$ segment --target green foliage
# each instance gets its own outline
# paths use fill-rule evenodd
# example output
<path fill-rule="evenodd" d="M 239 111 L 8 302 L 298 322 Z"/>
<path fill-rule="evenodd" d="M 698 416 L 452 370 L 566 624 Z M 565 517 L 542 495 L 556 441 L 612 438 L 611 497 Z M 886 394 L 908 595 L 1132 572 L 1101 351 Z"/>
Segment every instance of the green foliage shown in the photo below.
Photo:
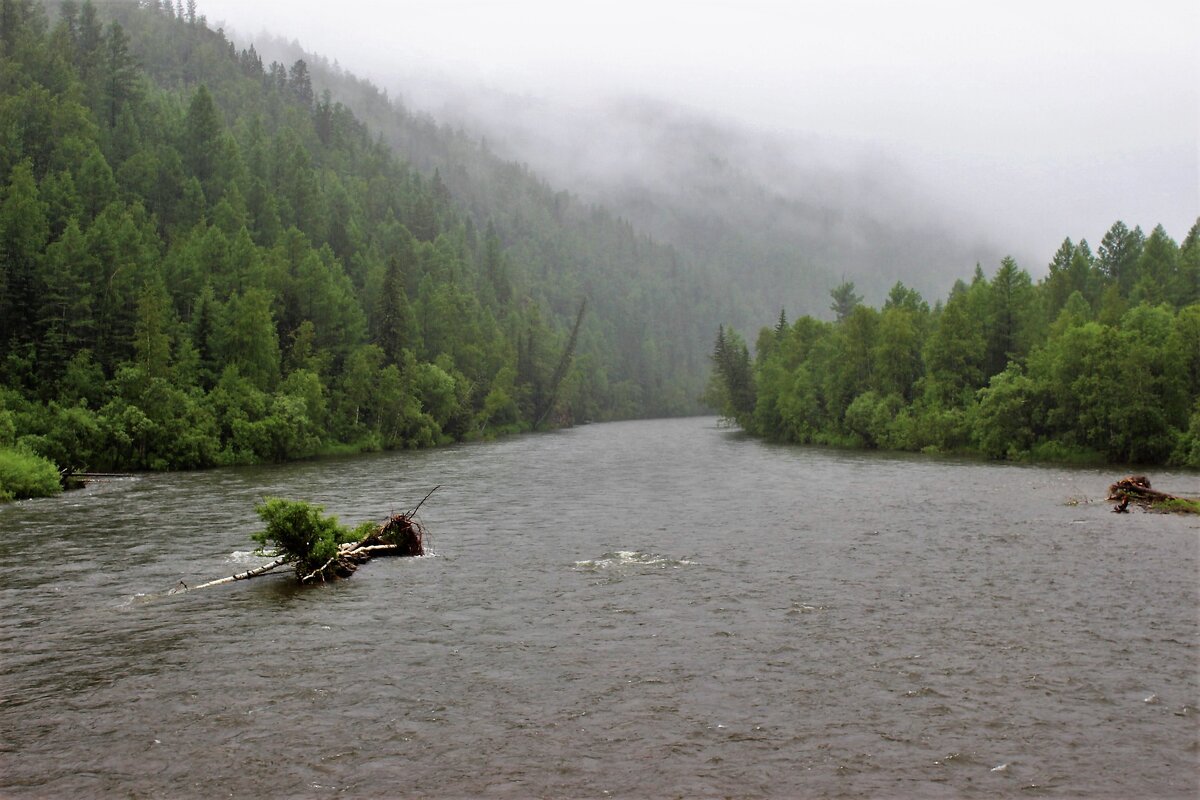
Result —
<path fill-rule="evenodd" d="M 1188 428 L 1180 437 L 1171 457 L 1171 464 L 1200 470 L 1200 399 L 1197 399 L 1190 420 Z"/>
<path fill-rule="evenodd" d="M 1173 499 L 1156 502 L 1151 507 L 1157 511 L 1176 513 L 1185 513 L 1200 514 L 1200 500 L 1195 500 L 1183 498 L 1173 498 Z"/>
<path fill-rule="evenodd" d="M 17 393 L 8 413 L 14 436 L 73 469 L 160 469 L 283 460 L 361 448 L 416 447 L 584 419 L 695 411 L 702 378 L 708 292 L 669 249 L 638 235 L 629 224 L 548 190 L 536 177 L 449 132 L 430 128 L 376 91 L 315 58 L 265 65 L 253 48 L 243 52 L 194 14 L 169 13 L 161 3 L 62 4 L 55 26 L 44 25 L 35 4 L 18 3 L 29 15 L 0 56 L 6 83 L 0 104 L 0 135 L 0 388 Z M 586 296 L 588 316 L 575 312 Z"/>
<path fill-rule="evenodd" d="M 95 413 L 85 406 L 62 406 L 52 400 L 40 415 L 38 426 L 45 433 L 22 436 L 21 443 L 39 455 L 60 465 L 62 469 L 69 473 L 85 471 L 97 464 L 98 448 L 104 437 L 100 421 Z"/>
<path fill-rule="evenodd" d="M 890 425 L 902 406 L 902 402 L 897 395 L 880 396 L 874 390 L 868 390 L 854 399 L 846 410 L 844 417 L 845 430 L 859 439 L 866 448 L 888 447 L 891 443 Z"/>
<path fill-rule="evenodd" d="M 29 342 L 36 328 L 32 314 L 37 307 L 38 270 L 49 235 L 48 207 L 39 197 L 32 163 L 27 159 L 17 164 L 8 177 L 7 187 L 0 191 L 0 347 Z"/>
<path fill-rule="evenodd" d="M 361 528 L 352 530 L 340 524 L 336 517 L 323 515 L 323 506 L 269 496 L 256 506 L 256 511 L 265 524 L 266 528 L 251 535 L 265 550 L 272 550 L 294 564 L 297 576 L 303 576 L 319 569 L 336 556 L 339 543 L 359 541 Z"/>
<path fill-rule="evenodd" d="M 12 412 L 0 406 L 0 447 L 10 447 L 15 441 L 15 437 L 16 429 L 14 420 L 14 416 Z"/>
<path fill-rule="evenodd" d="M 848 302 L 834 325 L 806 318 L 761 331 L 752 371 L 740 376 L 729 366 L 735 334 L 720 327 L 707 399 L 750 432 L 785 441 L 934 452 L 977 452 L 996 459 L 1031 459 L 1069 463 L 1167 463 L 1200 468 L 1200 305 L 1138 303 L 1123 294 L 1118 276 L 1125 273 L 1135 295 L 1153 294 L 1144 282 L 1167 285 L 1186 279 L 1182 265 L 1199 232 L 1178 248 L 1159 226 L 1148 240 L 1118 224 L 1107 236 L 1099 258 L 1092 258 L 1085 241 L 1075 247 L 1068 238 L 1051 263 L 1050 274 L 1037 285 L 1008 258 L 989 281 L 979 269 L 971 284 L 957 283 L 945 303 L 931 310 L 916 293 L 897 283 L 880 311 Z M 754 386 L 752 411 L 739 410 L 732 401 L 734 386 Z"/>
<path fill-rule="evenodd" d="M 720 378 L 718 393 L 711 394 L 709 400 L 721 403 L 718 407 L 724 417 L 737 421 L 743 427 L 752 427 L 752 416 L 756 403 L 756 393 L 752 365 L 747 345 L 735 331 L 727 331 L 720 327 L 711 357 L 715 372 Z"/>
<path fill-rule="evenodd" d="M 829 308 L 834 312 L 836 321 L 840 322 L 849 317 L 853 310 L 861 304 L 862 296 L 855 291 L 855 286 L 853 282 L 842 282 L 830 292 L 833 302 Z"/>
<path fill-rule="evenodd" d="M 0 448 L 0 503 L 18 499 L 51 496 L 60 492 L 62 488 L 58 471 L 53 462 L 25 450 L 9 448 Z"/>
<path fill-rule="evenodd" d="M 993 376 L 988 386 L 980 391 L 978 405 L 976 409 L 974 435 L 980 451 L 991 458 L 1011 458 L 1027 451 L 1034 440 L 1034 383 L 1016 367 Z"/>
<path fill-rule="evenodd" d="M 69 469 L 160 469 L 282 460 L 363 449 L 422 446 L 584 419 L 693 412 L 702 390 L 711 405 L 749 430 L 782 440 L 952 451 L 975 447 L 1005 458 L 1050 451 L 1099 452 L 1109 459 L 1198 463 L 1200 427 L 1194 420 L 1200 370 L 1200 222 L 1179 245 L 1158 226 L 1149 236 L 1117 222 L 1093 254 L 1085 241 L 1064 243 L 1038 284 L 1009 258 L 989 280 L 980 269 L 933 310 L 916 292 L 897 282 L 880 310 L 866 307 L 850 281 L 832 291 L 834 323 L 781 317 L 755 339 L 755 355 L 733 329 L 720 329 L 703 389 L 710 325 L 732 307 L 733 288 L 604 211 L 552 190 L 523 168 L 394 104 L 375 88 L 307 55 L 266 66 L 253 48 L 241 52 L 194 13 L 168 13 L 160 3 L 66 4 L 53 27 L 31 3 L 22 2 L 3 33 L 1 118 L 0 164 L 0 447 L 20 442 Z"/>

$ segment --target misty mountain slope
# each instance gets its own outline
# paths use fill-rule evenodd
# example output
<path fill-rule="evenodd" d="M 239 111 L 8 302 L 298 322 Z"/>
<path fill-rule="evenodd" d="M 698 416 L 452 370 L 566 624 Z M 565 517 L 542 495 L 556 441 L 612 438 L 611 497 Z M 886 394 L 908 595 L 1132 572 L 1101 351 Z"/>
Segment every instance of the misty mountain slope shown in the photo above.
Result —
<path fill-rule="evenodd" d="M 934 297 L 978 262 L 995 263 L 1003 253 L 955 231 L 951 211 L 928 201 L 918 181 L 890 160 L 868 149 L 812 136 L 755 130 L 694 111 L 644 99 L 617 100 L 584 108 L 427 81 L 413 86 L 413 95 L 443 119 L 483 134 L 495 152 L 527 163 L 556 182 L 604 204 L 642 230 L 673 245 L 714 274 L 739 280 L 760 315 L 783 303 L 798 313 L 826 313 L 829 289 L 844 279 L 855 281 L 870 299 L 882 297 L 898 279 Z"/>
<path fill-rule="evenodd" d="M 528 226 L 532 195 L 542 196 L 535 204 L 561 221 L 564 207 L 602 206 L 638 231 L 675 248 L 688 277 L 717 290 L 722 319 L 748 328 L 786 307 L 790 313 L 828 315 L 830 289 L 844 280 L 854 280 L 869 302 L 878 300 L 899 280 L 933 298 L 979 263 L 994 264 L 1003 254 L 997 249 L 956 234 L 948 222 L 949 212 L 926 200 L 918 182 L 886 158 L 860 147 L 807 136 L 761 132 L 685 109 L 643 99 L 627 99 L 593 107 L 574 106 L 474 89 L 429 73 L 390 80 L 404 102 L 391 101 L 386 92 L 289 42 L 260 38 L 256 42 L 264 54 L 285 62 L 307 58 L 316 84 L 329 89 L 422 170 L 438 170 L 455 195 L 481 218 L 510 218 L 518 228 Z M 500 173 L 501 192 L 480 185 L 495 183 Z M 516 172 L 523 173 L 523 188 L 512 182 Z M 514 213 L 515 192 L 525 210 Z"/>
<path fill-rule="evenodd" d="M 588 311 L 579 340 L 579 380 L 596 382 L 591 393 L 608 396 L 613 404 L 608 417 L 699 412 L 699 399 L 708 371 L 708 356 L 715 321 L 736 316 L 738 287 L 724 286 L 690 264 L 676 249 L 658 242 L 609 210 L 551 186 L 527 166 L 498 156 L 477 138 L 396 103 L 374 85 L 343 70 L 324 57 L 305 52 L 294 44 L 266 41 L 255 44 L 263 61 L 295 64 L 303 59 L 318 102 L 345 109 L 463 213 L 465 239 L 482 243 L 493 235 L 500 251 L 494 255 L 518 299 L 524 297 L 533 306 L 552 315 L 546 320 L 562 332 L 568 329 L 582 299 L 587 298 Z"/>

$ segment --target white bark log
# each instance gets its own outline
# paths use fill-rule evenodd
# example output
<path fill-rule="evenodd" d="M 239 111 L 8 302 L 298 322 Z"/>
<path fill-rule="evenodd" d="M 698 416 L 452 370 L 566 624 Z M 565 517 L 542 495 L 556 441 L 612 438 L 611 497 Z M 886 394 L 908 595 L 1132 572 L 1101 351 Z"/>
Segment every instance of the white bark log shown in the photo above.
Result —
<path fill-rule="evenodd" d="M 275 569 L 287 562 L 285 557 L 281 557 L 272 562 L 250 570 L 223 578 L 211 581 L 191 587 L 182 584 L 182 589 L 176 588 L 169 593 L 173 594 L 196 590 L 253 578 Z"/>

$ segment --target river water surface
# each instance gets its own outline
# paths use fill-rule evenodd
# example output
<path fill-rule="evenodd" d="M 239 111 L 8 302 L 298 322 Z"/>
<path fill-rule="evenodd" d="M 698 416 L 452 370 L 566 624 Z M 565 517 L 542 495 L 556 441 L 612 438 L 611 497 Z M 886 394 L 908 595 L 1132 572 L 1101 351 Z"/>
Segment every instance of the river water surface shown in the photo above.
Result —
<path fill-rule="evenodd" d="M 771 446 L 718 427 L 711 418 L 608 424 L 483 444 L 276 467 L 142 476 L 0 508 L 0 795 L 8 797 L 1062 797 L 1195 797 L 1200 789 L 1200 519 L 1139 513 L 1113 515 L 1101 500 L 1116 472 L 1014 466 Z M 312 500 L 351 523 L 404 510 L 438 483 L 443 485 L 421 511 L 434 556 L 372 562 L 347 581 L 299 590 L 282 575 L 166 597 L 179 580 L 194 584 L 253 566 L 254 504 L 265 494 Z M 1200 491 L 1196 474 L 1152 474 L 1157 489 Z"/>

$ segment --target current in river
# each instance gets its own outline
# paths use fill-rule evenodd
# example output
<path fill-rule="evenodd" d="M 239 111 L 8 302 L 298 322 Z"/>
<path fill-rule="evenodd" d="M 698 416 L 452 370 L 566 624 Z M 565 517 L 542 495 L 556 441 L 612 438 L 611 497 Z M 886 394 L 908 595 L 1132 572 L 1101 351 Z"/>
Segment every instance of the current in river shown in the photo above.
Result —
<path fill-rule="evenodd" d="M 0 508 L 0 795 L 7 797 L 330 797 L 1196 797 L 1200 790 L 1200 520 L 1194 517 L 1112 513 L 1102 498 L 1119 471 L 1050 468 L 769 445 L 699 418 L 605 424 L 491 442 L 270 467 L 138 476 Z M 403 511 L 440 484 L 419 515 L 430 534 L 426 558 L 374 560 L 346 581 L 298 589 L 285 573 L 184 595 L 167 591 L 254 567 L 255 504 L 267 495 L 314 501 L 350 524 Z M 1195 494 L 1196 474 L 1157 472 L 1156 489 Z"/>

